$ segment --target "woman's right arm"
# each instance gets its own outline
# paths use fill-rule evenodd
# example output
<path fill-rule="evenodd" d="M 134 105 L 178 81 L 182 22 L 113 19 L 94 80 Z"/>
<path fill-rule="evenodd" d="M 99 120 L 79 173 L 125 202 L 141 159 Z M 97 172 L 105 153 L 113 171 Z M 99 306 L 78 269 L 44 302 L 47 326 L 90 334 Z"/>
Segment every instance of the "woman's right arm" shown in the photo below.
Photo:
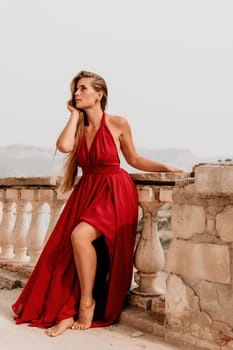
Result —
<path fill-rule="evenodd" d="M 71 113 L 69 119 L 64 128 L 60 134 L 56 142 L 56 146 L 59 151 L 64 153 L 68 153 L 72 151 L 74 147 L 75 143 L 75 136 L 77 125 L 79 118 L 79 111 L 73 107 L 71 105 L 71 101 L 68 101 L 67 106 L 68 109 Z"/>

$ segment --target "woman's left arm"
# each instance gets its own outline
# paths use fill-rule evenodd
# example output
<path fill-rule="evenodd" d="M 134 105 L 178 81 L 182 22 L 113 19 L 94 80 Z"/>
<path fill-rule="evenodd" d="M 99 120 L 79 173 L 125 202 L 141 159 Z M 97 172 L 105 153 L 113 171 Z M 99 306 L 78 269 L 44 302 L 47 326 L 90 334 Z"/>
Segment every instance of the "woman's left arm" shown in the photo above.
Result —
<path fill-rule="evenodd" d="M 184 170 L 171 166 L 158 162 L 145 158 L 139 155 L 136 150 L 133 141 L 132 134 L 130 126 L 128 122 L 125 118 L 121 118 L 120 125 L 121 130 L 120 141 L 121 150 L 128 164 L 135 168 L 139 170 L 151 172 L 184 172 Z"/>

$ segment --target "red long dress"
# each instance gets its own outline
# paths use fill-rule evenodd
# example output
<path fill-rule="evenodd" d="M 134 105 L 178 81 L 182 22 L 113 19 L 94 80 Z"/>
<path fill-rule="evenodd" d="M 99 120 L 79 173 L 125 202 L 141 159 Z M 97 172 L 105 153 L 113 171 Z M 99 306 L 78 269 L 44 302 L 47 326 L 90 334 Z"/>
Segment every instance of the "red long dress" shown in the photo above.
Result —
<path fill-rule="evenodd" d="M 78 164 L 82 169 L 82 175 L 78 183 L 74 188 L 54 228 L 26 285 L 12 308 L 16 315 L 15 319 L 17 324 L 24 323 L 43 328 L 49 327 L 64 319 L 72 317 L 77 320 L 80 295 L 80 287 L 75 265 L 70 237 L 73 229 L 80 221 L 84 221 L 97 228 L 103 234 L 93 242 L 97 253 L 97 270 L 94 289 L 94 296 L 96 303 L 94 317 L 91 327 L 107 326 L 116 321 L 120 313 L 131 283 L 133 262 L 133 255 L 137 225 L 138 201 L 135 185 L 126 171 L 120 168 L 120 163 L 116 144 L 105 120 L 105 114 L 103 113 L 101 125 L 96 134 L 89 152 L 84 132 L 77 151 Z"/>

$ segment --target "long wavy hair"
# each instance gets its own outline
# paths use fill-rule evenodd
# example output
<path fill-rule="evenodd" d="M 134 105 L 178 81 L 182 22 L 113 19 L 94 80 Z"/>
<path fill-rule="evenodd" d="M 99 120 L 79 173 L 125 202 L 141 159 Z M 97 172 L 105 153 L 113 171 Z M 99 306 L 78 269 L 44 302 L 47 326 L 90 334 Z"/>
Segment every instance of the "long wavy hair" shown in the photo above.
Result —
<path fill-rule="evenodd" d="M 60 188 L 63 193 L 67 191 L 71 190 L 75 182 L 78 172 L 78 168 L 77 149 L 82 134 L 84 129 L 84 126 L 88 125 L 88 121 L 87 116 L 84 110 L 79 110 L 79 118 L 76 129 L 75 136 L 75 142 L 73 150 L 67 155 L 64 167 L 64 174 L 62 182 Z M 75 106 L 75 93 L 78 82 L 81 78 L 91 78 L 91 84 L 95 91 L 100 91 L 104 93 L 100 102 L 103 112 L 106 108 L 108 96 L 108 91 L 106 83 L 104 79 L 99 75 L 92 72 L 86 71 L 81 71 L 72 79 L 70 86 L 71 91 L 71 95 L 73 106 Z"/>

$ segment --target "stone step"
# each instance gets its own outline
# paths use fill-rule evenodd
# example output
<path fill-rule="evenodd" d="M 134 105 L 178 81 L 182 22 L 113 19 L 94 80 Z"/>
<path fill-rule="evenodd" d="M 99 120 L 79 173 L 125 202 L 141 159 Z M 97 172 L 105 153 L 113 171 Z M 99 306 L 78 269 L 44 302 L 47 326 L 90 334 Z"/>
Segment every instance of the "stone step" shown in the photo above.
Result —
<path fill-rule="evenodd" d="M 160 339 L 164 341 L 165 335 L 164 317 L 160 314 L 158 314 L 149 310 L 145 310 L 137 306 L 128 304 L 128 305 L 124 307 L 121 313 L 119 321 L 120 324 L 131 326 L 144 333 L 149 333 L 154 335 Z"/>

